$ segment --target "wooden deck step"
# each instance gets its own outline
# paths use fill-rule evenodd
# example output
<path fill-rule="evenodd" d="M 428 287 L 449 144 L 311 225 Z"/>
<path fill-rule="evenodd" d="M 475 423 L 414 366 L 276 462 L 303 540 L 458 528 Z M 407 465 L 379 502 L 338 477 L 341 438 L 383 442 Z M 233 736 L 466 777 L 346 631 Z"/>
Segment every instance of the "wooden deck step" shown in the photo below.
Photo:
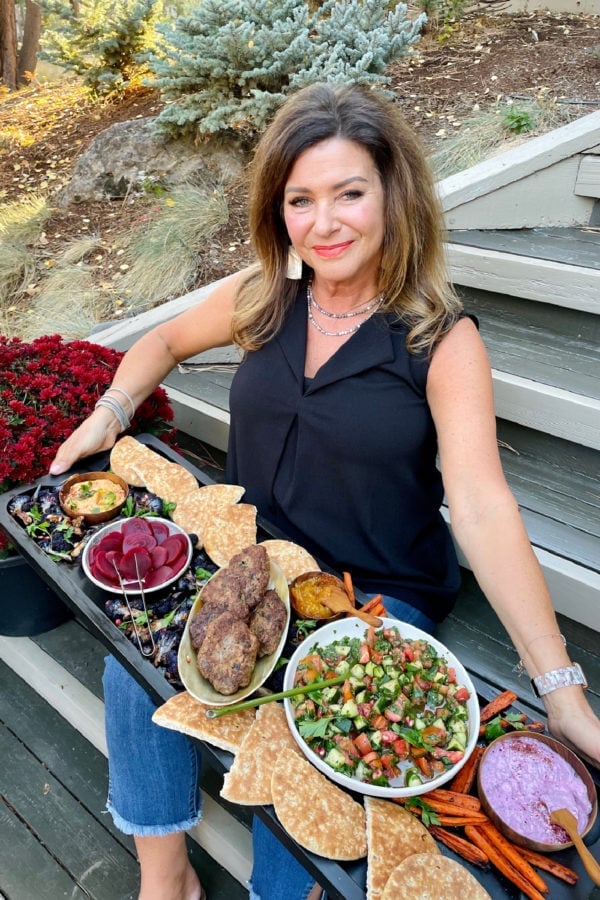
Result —
<path fill-rule="evenodd" d="M 107 787 L 107 769 L 104 753 L 68 722 L 69 717 L 94 722 L 94 730 L 100 734 L 103 724 L 102 703 L 90 704 L 90 693 L 63 669 L 54 694 L 46 691 L 47 700 L 38 692 L 43 681 L 43 669 L 28 683 L 35 668 L 34 657 L 48 665 L 53 660 L 26 638 L 0 638 L 0 729 L 0 747 L 4 762 L 0 779 L 0 896 L 15 900 L 56 900 L 60 897 L 94 900 L 136 900 L 139 884 L 139 870 L 132 838 L 119 833 L 104 809 Z M 246 889 L 230 874 L 231 856 L 222 867 L 198 842 L 190 840 L 188 847 L 191 860 L 213 900 L 241 900 L 249 895 Z M 82 628 L 69 621 L 61 639 L 65 646 L 70 642 L 70 653 L 76 657 L 86 643 L 80 640 Z M 65 688 L 67 703 L 57 695 L 60 689 Z M 22 656 L 30 655 L 28 664 L 23 672 Z M 233 863 L 240 851 L 233 847 Z"/>
<path fill-rule="evenodd" d="M 523 298 L 583 312 L 600 313 L 600 270 L 587 264 L 591 255 L 600 252 L 600 229 L 596 229 L 591 249 L 578 265 L 553 259 L 550 250 L 545 251 L 549 258 L 535 258 L 520 252 L 512 252 L 506 248 L 501 249 L 501 241 L 491 239 L 495 232 L 473 231 L 473 244 L 469 238 L 470 232 L 452 231 L 448 238 L 447 253 L 451 279 L 455 285 L 493 291 L 497 294 Z M 522 251 L 525 245 L 515 242 L 512 251 Z M 524 229 L 520 241 L 524 241 L 531 232 Z"/>
<path fill-rule="evenodd" d="M 466 309 L 478 315 L 481 335 L 486 345 L 494 369 L 591 399 L 600 400 L 600 316 L 564 308 L 557 309 L 551 305 L 474 289 L 463 288 L 458 290 Z"/>
<path fill-rule="evenodd" d="M 493 229 L 451 230 L 449 237 L 451 243 L 526 257 L 535 260 L 541 260 L 587 268 L 600 271 L 600 229 L 584 226 L 578 227 L 561 227 L 506 229 Z"/>
<path fill-rule="evenodd" d="M 0 722 L 11 732 L 15 731 L 24 749 L 19 761 L 26 781 L 29 756 L 41 759 L 61 785 L 64 778 L 62 770 L 55 776 L 54 761 L 70 770 L 75 797 L 80 797 L 83 790 L 78 781 L 92 779 L 93 815 L 105 829 L 123 845 L 131 858 L 123 857 L 121 865 L 131 887 L 129 893 L 89 893 L 94 900 L 114 900 L 137 896 L 138 868 L 132 841 L 113 827 L 111 816 L 104 811 L 107 790 L 106 745 L 104 731 L 104 707 L 101 698 L 101 676 L 106 649 L 73 619 L 36 638 L 0 637 L 0 657 L 6 670 L 27 688 L 25 700 L 14 702 L 19 690 L 5 690 L 1 680 Z M 211 770 L 205 767 L 202 783 L 204 802 L 204 819 L 190 834 L 189 849 L 192 860 L 212 897 L 222 900 L 240 900 L 248 895 L 245 885 L 251 869 L 251 844 L 248 815 L 241 807 L 235 807 L 236 818 L 218 800 L 218 785 Z M 34 813 L 26 804 L 34 801 L 5 794 L 3 784 L 1 792 L 27 829 L 37 834 Z M 38 707 L 41 703 L 42 717 L 52 710 L 55 728 L 37 730 Z M 63 894 L 7 893 L 11 900 L 29 900 L 34 896 L 50 900 Z M 112 843 L 98 844 L 98 867 L 103 868 Z M 37 735 L 37 739 L 15 726 L 17 712 Z M 8 878 L 12 877 L 12 861 L 0 864 L 0 892 L 5 887 L 4 868 L 6 864 Z M 93 761 L 93 778 L 79 764 L 79 754 Z M 17 828 L 10 815 L 1 826 L 9 831 Z M 62 866 L 66 865 L 64 855 L 50 848 L 50 854 L 57 855 Z M 61 751 L 63 740 L 74 748 L 68 754 Z M 86 828 L 93 833 L 96 827 L 92 819 L 86 820 Z M 13 779 L 10 767 L 5 767 L 6 778 Z M 44 843 L 44 834 L 40 833 L 39 842 Z M 0 832 L 0 848 L 5 845 Z M 65 807 L 64 816 L 71 815 Z"/>

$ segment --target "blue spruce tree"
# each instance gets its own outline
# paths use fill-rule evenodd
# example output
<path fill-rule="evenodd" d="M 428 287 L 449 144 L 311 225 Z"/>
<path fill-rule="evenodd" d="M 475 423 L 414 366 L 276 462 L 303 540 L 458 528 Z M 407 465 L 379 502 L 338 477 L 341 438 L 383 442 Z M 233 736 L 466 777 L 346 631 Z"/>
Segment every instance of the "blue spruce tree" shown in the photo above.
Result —
<path fill-rule="evenodd" d="M 145 58 L 168 105 L 156 120 L 159 130 L 174 135 L 185 133 L 200 137 L 222 131 L 233 131 L 250 136 L 261 131 L 288 94 L 308 84 L 323 80 L 385 84 L 388 80 L 384 74 L 387 63 L 405 54 L 418 39 L 426 17 L 421 15 L 411 21 L 407 17 L 407 6 L 399 2 L 392 11 L 389 0 L 327 0 L 315 8 L 302 0 L 202 0 L 191 14 L 157 26 L 160 37 L 157 49 Z"/>

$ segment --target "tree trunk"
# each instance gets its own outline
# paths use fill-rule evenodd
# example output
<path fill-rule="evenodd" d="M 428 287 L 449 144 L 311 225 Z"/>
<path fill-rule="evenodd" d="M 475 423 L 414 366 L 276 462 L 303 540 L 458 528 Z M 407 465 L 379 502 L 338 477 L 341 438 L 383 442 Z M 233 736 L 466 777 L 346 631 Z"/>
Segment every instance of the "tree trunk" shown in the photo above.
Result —
<path fill-rule="evenodd" d="M 14 0 L 0 0 L 0 75 L 6 86 L 11 92 L 17 89 L 17 41 L 15 7 Z"/>
<path fill-rule="evenodd" d="M 20 84 L 28 83 L 28 79 L 26 73 L 34 74 L 37 63 L 37 56 L 39 45 L 39 41 L 41 30 L 41 9 L 39 5 L 31 0 L 26 0 L 26 10 L 22 45 L 21 46 L 18 58 L 18 79 Z"/>

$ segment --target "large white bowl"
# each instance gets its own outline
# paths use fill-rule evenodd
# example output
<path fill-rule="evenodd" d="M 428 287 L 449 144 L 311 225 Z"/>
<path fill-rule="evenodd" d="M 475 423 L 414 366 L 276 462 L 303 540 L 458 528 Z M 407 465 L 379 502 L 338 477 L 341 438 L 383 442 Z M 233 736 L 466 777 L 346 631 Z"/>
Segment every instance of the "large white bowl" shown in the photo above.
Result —
<path fill-rule="evenodd" d="M 82 555 L 81 561 L 83 570 L 88 579 L 99 588 L 110 593 L 122 595 L 122 590 L 120 586 L 112 586 L 98 579 L 92 574 L 89 564 L 89 556 L 91 549 L 99 543 L 107 534 L 120 531 L 128 518 L 122 517 L 108 524 L 94 534 L 86 543 Z M 150 517 L 154 521 L 163 523 L 168 527 L 170 535 L 181 534 L 186 538 L 188 547 L 186 561 L 176 573 L 169 579 L 154 587 L 144 587 L 144 595 L 162 590 L 177 581 L 190 565 L 193 551 L 191 540 L 185 531 L 169 519 L 158 517 Z M 142 592 L 131 583 L 126 583 L 127 595 L 138 595 Z"/>
<path fill-rule="evenodd" d="M 316 753 L 309 746 L 300 735 L 295 723 L 293 706 L 289 697 L 284 700 L 285 711 L 291 732 L 299 747 L 310 762 L 329 778 L 347 789 L 363 794 L 385 798 L 417 796 L 440 786 L 453 778 L 466 762 L 477 744 L 480 720 L 478 698 L 472 682 L 464 667 L 447 647 L 427 633 L 409 624 L 396 619 L 384 618 L 381 627 L 395 627 L 403 637 L 411 640 L 422 639 L 430 643 L 456 672 L 457 683 L 466 687 L 471 695 L 468 701 L 468 743 L 462 760 L 438 776 L 418 786 L 405 787 L 401 777 L 387 786 L 369 784 L 334 770 Z M 325 646 L 345 637 L 363 637 L 368 629 L 364 622 L 355 617 L 349 617 L 328 624 L 315 631 L 299 645 L 288 663 L 284 680 L 284 691 L 293 688 L 296 669 L 300 661 L 316 645 Z"/>

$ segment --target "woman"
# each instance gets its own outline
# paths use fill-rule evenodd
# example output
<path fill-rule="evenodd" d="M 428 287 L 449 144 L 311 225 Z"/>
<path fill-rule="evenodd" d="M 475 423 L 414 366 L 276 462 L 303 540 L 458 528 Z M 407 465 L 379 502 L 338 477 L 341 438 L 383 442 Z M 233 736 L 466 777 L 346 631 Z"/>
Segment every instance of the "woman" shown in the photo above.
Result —
<path fill-rule="evenodd" d="M 125 402 L 135 408 L 178 362 L 207 349 L 235 342 L 246 352 L 231 389 L 231 429 L 226 478 L 246 487 L 245 499 L 287 534 L 339 570 L 348 569 L 361 589 L 385 594 L 388 611 L 431 632 L 452 607 L 459 585 L 459 571 L 450 536 L 438 510 L 445 491 L 455 536 L 532 677 L 554 672 L 555 688 L 543 696 L 552 732 L 600 764 L 600 726 L 573 675 L 544 580 L 502 471 L 497 448 L 490 367 L 477 329 L 446 282 L 441 228 L 442 218 L 421 148 L 393 106 L 365 88 L 316 85 L 295 94 L 280 111 L 259 144 L 252 169 L 250 226 L 259 265 L 225 280 L 202 304 L 146 334 L 124 357 L 108 395 L 59 450 L 51 472 L 65 472 L 79 457 L 111 447 L 122 427 Z M 164 757 L 162 732 L 149 744 L 151 704 L 143 695 L 123 704 L 128 677 L 111 662 L 105 683 L 111 774 L 110 806 L 120 826 L 134 834 L 142 868 L 141 900 L 200 897 L 201 888 L 188 866 L 182 829 L 198 816 L 196 759 L 183 738 L 169 749 L 168 770 L 172 778 L 174 753 L 179 753 L 177 789 L 164 777 L 174 808 L 166 814 L 162 795 L 133 813 L 124 798 L 129 740 L 138 748 L 132 767 L 147 765 L 146 752 Z M 309 877 L 262 826 L 256 826 L 252 896 L 293 899 L 319 893 Z M 144 720 L 128 725 L 127 705 L 139 710 L 145 704 Z"/>

